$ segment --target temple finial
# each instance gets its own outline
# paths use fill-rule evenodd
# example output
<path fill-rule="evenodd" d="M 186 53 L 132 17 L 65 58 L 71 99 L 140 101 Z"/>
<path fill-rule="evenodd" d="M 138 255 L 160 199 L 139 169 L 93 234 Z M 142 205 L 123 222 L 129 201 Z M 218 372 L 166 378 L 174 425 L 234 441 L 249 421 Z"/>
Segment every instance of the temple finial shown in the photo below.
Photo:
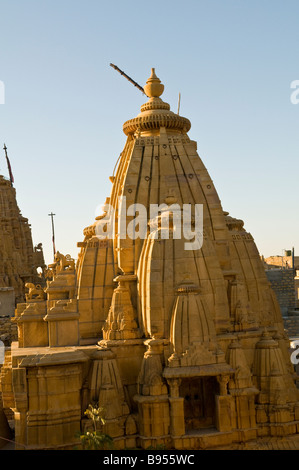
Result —
<path fill-rule="evenodd" d="M 151 75 L 147 81 L 145 87 L 144 85 L 144 90 L 146 94 L 149 98 L 155 97 L 159 97 L 163 93 L 164 89 L 164 85 L 162 84 L 160 79 L 156 76 L 155 69 L 156 68 L 152 68 L 151 71 Z"/>

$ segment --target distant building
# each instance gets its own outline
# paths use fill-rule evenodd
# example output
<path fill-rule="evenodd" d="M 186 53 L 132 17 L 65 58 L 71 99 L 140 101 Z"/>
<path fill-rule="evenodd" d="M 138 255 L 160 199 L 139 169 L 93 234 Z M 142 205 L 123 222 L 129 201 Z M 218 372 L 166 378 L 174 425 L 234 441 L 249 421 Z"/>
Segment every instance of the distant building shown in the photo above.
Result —
<path fill-rule="evenodd" d="M 279 255 L 267 257 L 267 258 L 262 257 L 267 276 L 276 295 L 283 315 L 286 316 L 290 311 L 294 311 L 298 306 L 298 297 L 299 277 L 295 276 L 299 269 L 299 256 L 294 256 L 294 251 L 288 250 L 290 251 L 285 251 L 285 254 L 280 256 Z"/>
<path fill-rule="evenodd" d="M 299 256 L 295 256 L 292 252 L 291 250 L 286 250 L 284 255 L 280 255 L 272 256 L 266 258 L 262 257 L 263 262 L 264 260 L 265 267 L 267 270 L 274 269 L 298 269 L 299 271 Z"/>
<path fill-rule="evenodd" d="M 35 283 L 42 282 L 37 272 L 38 267 L 44 269 L 44 259 L 41 243 L 37 247 L 33 247 L 32 237 L 30 225 L 27 218 L 23 217 L 18 206 L 16 198 L 16 191 L 13 186 L 11 181 L 0 174 L 0 315 L 13 314 L 15 303 L 22 302 L 25 300 L 25 283 Z"/>

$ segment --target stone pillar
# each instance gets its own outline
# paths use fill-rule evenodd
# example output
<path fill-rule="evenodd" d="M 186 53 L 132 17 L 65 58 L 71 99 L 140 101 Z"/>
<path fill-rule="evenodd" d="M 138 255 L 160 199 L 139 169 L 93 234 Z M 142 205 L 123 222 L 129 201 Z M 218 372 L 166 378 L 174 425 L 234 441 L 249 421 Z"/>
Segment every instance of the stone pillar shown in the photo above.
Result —
<path fill-rule="evenodd" d="M 179 388 L 181 380 L 177 378 L 173 378 L 171 379 L 167 379 L 168 384 L 170 388 L 170 395 L 169 399 L 170 407 L 170 434 L 175 437 L 181 436 L 185 434 L 184 409 L 184 398 L 179 396 Z"/>
<path fill-rule="evenodd" d="M 227 392 L 227 386 L 229 379 L 229 375 L 221 375 L 217 377 L 219 385 L 219 395 L 215 395 L 216 407 L 216 425 L 217 429 L 221 432 L 231 431 L 232 427 L 231 417 L 232 413 L 232 398 Z"/>
<path fill-rule="evenodd" d="M 221 376 L 217 376 L 217 380 L 219 384 L 220 392 L 219 394 L 224 396 L 227 395 L 227 387 L 229 380 L 230 376 L 228 375 L 219 375 Z"/>
<path fill-rule="evenodd" d="M 159 444 L 165 444 L 169 436 L 169 407 L 168 392 L 166 384 L 162 376 L 163 369 L 161 359 L 163 352 L 164 339 L 150 339 L 143 342 L 147 348 L 143 360 L 138 378 L 138 394 L 133 398 L 137 402 L 140 416 L 139 425 L 139 429 L 142 447 L 146 448 L 150 446 L 156 446 Z"/>

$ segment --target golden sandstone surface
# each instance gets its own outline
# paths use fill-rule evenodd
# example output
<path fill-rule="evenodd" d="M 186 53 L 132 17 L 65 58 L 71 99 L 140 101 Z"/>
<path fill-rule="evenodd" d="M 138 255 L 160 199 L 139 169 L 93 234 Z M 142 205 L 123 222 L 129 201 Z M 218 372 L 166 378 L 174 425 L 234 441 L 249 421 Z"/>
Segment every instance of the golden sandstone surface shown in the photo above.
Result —
<path fill-rule="evenodd" d="M 1 374 L 3 404 L 14 411 L 16 448 L 39 449 L 71 449 L 78 444 L 77 432 L 90 429 L 90 420 L 83 414 L 89 404 L 99 404 L 105 408 L 104 432 L 113 437 L 115 449 L 162 447 L 173 449 L 233 448 L 237 444 L 254 448 L 260 440 L 288 437 L 295 447 L 299 422 L 299 398 L 289 352 L 289 341 L 285 333 L 278 303 L 266 277 L 262 262 L 252 236 L 245 230 L 243 221 L 232 217 L 224 211 L 212 180 L 197 152 L 197 144 L 188 137 L 191 121 L 170 111 L 170 106 L 161 99 L 164 88 L 153 70 L 143 90 L 148 98 L 137 117 L 124 122 L 123 130 L 127 138 L 115 174 L 111 177 L 112 187 L 103 212 L 84 232 L 84 240 L 77 244 L 80 249 L 77 262 L 57 252 L 54 264 L 49 265 L 47 287 L 41 292 L 30 286 L 26 301 L 17 305 L 14 320 L 18 328 L 18 339 L 7 353 Z M 202 246 L 186 250 L 186 238 L 176 236 L 174 220 L 181 221 L 186 204 L 193 210 L 197 204 L 203 208 Z M 138 222 L 145 222 L 147 237 L 129 237 L 133 216 L 124 209 L 141 205 L 146 210 Z M 164 212 L 151 220 L 150 207 L 163 204 Z M 169 216 L 169 237 L 164 237 L 163 216 Z M 108 219 L 113 225 L 113 236 L 104 237 Z M 177 208 L 171 215 L 166 207 L 172 204 Z M 121 236 L 124 227 L 128 236 Z"/>
<path fill-rule="evenodd" d="M 25 297 L 25 290 L 24 286 L 25 282 L 33 282 L 38 283 L 39 279 L 37 272 L 38 267 L 44 268 L 44 261 L 41 243 L 34 248 L 33 245 L 30 225 L 27 218 L 23 217 L 17 204 L 16 197 L 16 192 L 9 180 L 0 175 L 0 231 L 1 235 L 0 240 L 0 289 L 3 290 L 13 288 L 15 297 L 17 302 L 22 302 Z"/>

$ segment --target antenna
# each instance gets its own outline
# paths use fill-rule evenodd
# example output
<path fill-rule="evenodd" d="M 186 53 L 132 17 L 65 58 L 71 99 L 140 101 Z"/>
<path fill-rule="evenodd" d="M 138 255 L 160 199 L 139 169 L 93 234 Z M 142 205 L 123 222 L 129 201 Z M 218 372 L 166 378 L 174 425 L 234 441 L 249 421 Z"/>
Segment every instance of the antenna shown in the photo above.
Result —
<path fill-rule="evenodd" d="M 178 104 L 178 110 L 177 114 L 179 115 L 180 108 L 181 94 L 179 91 Z"/>
<path fill-rule="evenodd" d="M 110 64 L 111 68 L 112 67 L 122 75 L 136 87 L 144 94 L 145 94 L 143 87 L 141 86 L 130 77 L 124 72 L 115 65 L 111 63 Z"/>
<path fill-rule="evenodd" d="M 7 165 L 9 173 L 11 183 L 12 187 L 14 182 L 14 178 L 13 176 L 11 167 L 7 152 L 7 148 L 4 142 L 4 146 L 3 148 L 5 152 L 6 162 L 7 160 Z"/>
<path fill-rule="evenodd" d="M 48 214 L 51 218 L 52 226 L 52 235 L 53 251 L 53 255 L 55 259 L 56 250 L 55 246 L 55 242 L 54 225 L 54 221 L 53 217 L 57 214 L 55 214 L 51 212 L 52 213 Z"/>

